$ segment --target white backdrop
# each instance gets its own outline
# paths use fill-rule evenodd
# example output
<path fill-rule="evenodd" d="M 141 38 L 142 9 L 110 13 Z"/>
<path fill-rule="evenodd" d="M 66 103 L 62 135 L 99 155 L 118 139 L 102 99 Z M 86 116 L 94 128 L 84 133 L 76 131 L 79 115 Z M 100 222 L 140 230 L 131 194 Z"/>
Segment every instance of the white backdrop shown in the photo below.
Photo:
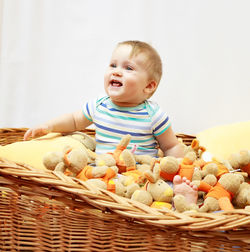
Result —
<path fill-rule="evenodd" d="M 113 49 L 118 41 L 136 39 L 151 43 L 161 55 L 164 67 L 163 77 L 158 90 L 153 97 L 169 114 L 176 132 L 195 133 L 213 126 L 249 120 L 250 96 L 250 1 L 244 0 L 129 0 L 0 0 L 0 123 L 0 127 L 28 127 L 38 124 L 61 114 L 79 109 L 84 101 L 104 93 L 103 84 L 103 76 Z"/>

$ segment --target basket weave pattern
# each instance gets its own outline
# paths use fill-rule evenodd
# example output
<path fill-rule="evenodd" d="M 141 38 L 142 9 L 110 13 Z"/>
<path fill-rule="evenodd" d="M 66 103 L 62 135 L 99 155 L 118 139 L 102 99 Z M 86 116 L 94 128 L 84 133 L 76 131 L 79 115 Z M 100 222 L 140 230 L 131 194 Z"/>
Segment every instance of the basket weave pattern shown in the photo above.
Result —
<path fill-rule="evenodd" d="M 210 248 L 210 251 L 233 251 L 234 246 L 239 249 L 234 251 L 249 251 L 250 217 L 249 211 L 239 209 L 231 211 L 214 213 L 195 213 L 182 214 L 167 210 L 154 209 L 126 198 L 120 197 L 108 191 L 91 187 L 84 182 L 72 177 L 68 177 L 61 173 L 49 171 L 39 171 L 24 164 L 18 164 L 0 158 L 0 251 L 170 251 L 205 251 Z M 25 129 L 0 129 L 0 144 L 3 145 L 22 140 Z M 193 136 L 178 134 L 186 144 L 192 143 Z M 93 135 L 94 131 L 90 130 L 86 133 Z"/>

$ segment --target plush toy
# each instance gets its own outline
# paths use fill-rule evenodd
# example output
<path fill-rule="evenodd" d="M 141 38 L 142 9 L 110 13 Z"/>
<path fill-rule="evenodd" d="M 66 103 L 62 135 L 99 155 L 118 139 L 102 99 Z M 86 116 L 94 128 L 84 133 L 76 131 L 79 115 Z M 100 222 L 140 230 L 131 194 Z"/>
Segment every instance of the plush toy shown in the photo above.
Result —
<path fill-rule="evenodd" d="M 215 176 L 218 179 L 224 174 L 229 172 L 230 171 L 228 167 L 223 163 L 218 161 L 218 160 L 215 159 L 210 162 L 207 162 L 202 168 L 202 177 L 204 178 L 206 175 L 211 174 Z"/>
<path fill-rule="evenodd" d="M 126 168 L 126 171 L 132 171 L 136 169 L 136 162 L 133 154 L 128 149 L 124 149 L 126 150 L 123 150 L 120 156 L 121 161 L 122 159 L 123 164 Z"/>
<path fill-rule="evenodd" d="M 178 173 L 179 169 L 179 164 L 177 158 L 170 156 L 169 156 L 162 158 L 160 161 L 160 177 L 164 179 L 164 180 L 173 181 L 174 176 Z"/>
<path fill-rule="evenodd" d="M 201 178 L 200 170 L 197 166 L 197 170 L 195 164 L 196 156 L 195 152 L 188 152 L 185 156 L 181 161 L 180 164 L 176 158 L 168 156 L 161 159 L 160 164 L 161 174 L 160 172 L 161 177 L 165 180 L 173 181 L 174 176 L 176 175 L 180 175 L 181 177 L 185 177 L 189 180 L 200 180 Z"/>
<path fill-rule="evenodd" d="M 206 151 L 206 148 L 202 146 L 200 146 L 200 144 L 198 140 L 197 139 L 193 139 L 191 144 L 192 145 L 188 146 L 187 147 L 184 152 L 185 152 L 186 155 L 189 152 L 194 152 L 196 156 L 197 159 L 201 158 L 203 153 Z"/>
<path fill-rule="evenodd" d="M 236 207 L 240 208 L 244 208 L 248 206 L 250 206 L 250 184 L 245 182 L 243 182 L 240 186 L 240 187 L 235 196 L 233 199 L 233 203 Z"/>
<path fill-rule="evenodd" d="M 199 190 L 207 192 L 203 205 L 199 208 L 199 211 L 204 212 L 211 212 L 219 210 L 230 210 L 234 209 L 234 208 L 231 202 L 234 195 L 236 194 L 240 187 L 240 185 L 242 181 L 242 177 L 237 174 L 229 173 L 224 173 L 220 178 L 215 186 L 213 187 L 203 181 L 198 181 L 197 186 Z"/>
<path fill-rule="evenodd" d="M 109 181 L 108 186 L 108 190 L 112 191 L 117 194 L 124 197 L 131 198 L 131 197 L 135 190 L 139 189 L 141 187 L 138 185 L 143 183 L 143 175 L 140 171 L 136 170 L 136 163 L 133 154 L 127 149 L 125 149 L 121 152 L 120 157 L 123 162 L 123 166 L 126 167 L 127 171 L 122 173 L 123 174 L 117 174 L 116 178 Z"/>
<path fill-rule="evenodd" d="M 133 194 L 135 191 L 140 189 L 140 186 L 136 183 L 133 183 L 129 184 L 129 185 L 125 187 L 125 197 L 127 198 L 131 198 Z"/>
<path fill-rule="evenodd" d="M 63 149 L 63 151 L 51 152 L 46 153 L 44 157 L 43 158 L 43 163 L 46 168 L 50 170 L 65 172 L 66 169 L 69 169 L 74 176 L 80 172 L 87 164 L 88 160 L 88 155 L 84 148 L 72 148 L 68 146 Z"/>
<path fill-rule="evenodd" d="M 135 183 L 139 185 L 139 186 L 143 186 L 146 182 L 146 177 L 145 177 L 144 173 L 139 170 L 130 170 L 132 171 L 125 172 L 121 174 L 120 179 L 122 183 L 126 186 L 131 185 L 129 184 Z"/>
<path fill-rule="evenodd" d="M 196 152 L 188 152 L 184 157 L 182 161 L 179 166 L 178 176 L 179 174 L 181 177 L 185 177 L 189 180 L 191 181 L 194 180 L 200 180 L 201 178 L 201 176 L 199 168 L 195 169 L 195 165 L 196 157 L 197 157 L 195 153 Z"/>
<path fill-rule="evenodd" d="M 152 201 L 172 203 L 173 194 L 173 190 L 166 182 L 161 179 L 160 178 L 160 165 L 158 161 L 153 160 L 152 164 L 151 165 L 151 169 L 144 173 L 145 176 L 148 180 L 143 189 L 135 191 L 133 195 L 132 194 L 132 199 L 139 201 L 143 203 L 147 202 L 148 205 L 150 205 L 154 202 Z M 159 208 L 160 204 L 158 203 L 157 203 Z"/>
<path fill-rule="evenodd" d="M 102 189 L 107 190 L 107 182 L 106 184 L 103 180 L 97 179 L 87 179 L 89 180 L 85 181 L 87 184 L 91 186 L 91 189 L 99 188 Z"/>
<path fill-rule="evenodd" d="M 196 180 L 201 180 L 201 176 L 200 169 L 205 163 L 202 159 L 201 157 L 205 150 L 205 148 L 199 145 L 199 141 L 196 139 L 194 139 L 191 144 L 190 146 L 185 146 L 185 154 L 184 158 L 180 161 L 177 159 L 173 157 L 165 157 L 161 159 L 160 163 L 161 173 L 161 177 L 166 180 L 173 181 L 173 179 L 175 175 L 179 175 L 182 177 L 186 177 L 189 181 Z"/>
<path fill-rule="evenodd" d="M 83 148 L 85 149 L 88 154 L 88 163 L 92 163 L 95 161 L 96 157 L 97 156 L 95 152 L 94 153 L 96 146 L 96 142 L 94 138 L 85 133 L 78 131 L 71 133 L 64 133 L 63 136 L 67 136 L 72 138 L 72 139 L 76 140 L 81 143 Z"/>
<path fill-rule="evenodd" d="M 180 195 L 182 194 L 178 194 L 174 196 L 173 200 L 174 206 L 176 211 L 181 213 L 183 212 L 192 211 L 196 211 L 197 213 L 198 209 L 198 205 L 194 203 L 188 203 L 185 197 L 186 196 Z"/>
<path fill-rule="evenodd" d="M 65 147 L 63 151 L 59 152 L 50 152 L 45 155 L 43 159 L 44 164 L 47 169 L 59 171 L 66 173 L 67 175 L 71 175 L 76 177 L 81 180 L 85 181 L 89 179 L 96 178 L 102 179 L 106 184 L 108 181 L 116 176 L 118 172 L 118 168 L 115 166 L 93 166 L 87 165 L 88 161 L 88 154 L 84 148 L 77 148 Z"/>
<path fill-rule="evenodd" d="M 150 207 L 159 209 L 163 210 L 166 209 L 170 209 L 171 211 L 172 207 L 172 204 L 167 202 L 158 201 L 154 201 L 150 206 Z"/>
<path fill-rule="evenodd" d="M 114 157 L 111 155 L 106 153 L 104 154 L 98 154 L 97 156 L 97 153 L 94 161 L 96 166 L 116 166 L 116 161 Z"/>
<path fill-rule="evenodd" d="M 247 175 L 250 176 L 250 150 L 241 150 L 240 152 L 232 154 L 231 155 L 229 158 L 229 162 L 234 169 L 240 169 L 245 172 L 249 174 Z"/>
<path fill-rule="evenodd" d="M 124 176 L 119 174 L 118 174 L 116 178 L 109 180 L 107 190 L 111 191 L 117 194 L 118 195 L 128 198 L 131 198 L 132 195 L 135 191 L 140 189 L 140 187 L 137 183 L 133 182 L 126 184 L 123 182 L 127 181 L 122 179 L 119 177 Z"/>
<path fill-rule="evenodd" d="M 85 181 L 89 179 L 96 178 L 102 179 L 104 182 L 108 183 L 108 181 L 116 176 L 118 172 L 118 168 L 115 166 L 110 167 L 106 166 L 94 166 L 86 165 L 76 176 L 77 178 L 82 180 Z"/>
<path fill-rule="evenodd" d="M 153 198 L 150 192 L 147 191 L 143 189 L 138 189 L 132 194 L 131 199 L 142 203 L 149 206 L 153 203 Z"/>
<path fill-rule="evenodd" d="M 135 159 L 135 160 L 137 163 L 143 165 L 141 164 L 145 164 L 150 165 L 152 161 L 153 157 L 148 155 L 134 155 Z"/>
<path fill-rule="evenodd" d="M 116 166 L 118 167 L 119 171 L 119 173 L 125 172 L 129 170 L 135 169 L 137 167 L 133 166 L 134 167 L 130 166 L 131 167 L 126 166 L 125 162 L 124 161 L 124 157 L 123 153 L 126 149 L 131 139 L 131 135 L 127 134 L 128 135 L 123 136 L 120 142 L 117 146 L 114 152 L 113 153 L 109 153 L 107 154 L 111 154 L 114 158 L 116 162 Z M 125 155 L 128 159 L 129 157 L 128 152 L 125 152 Z"/>
<path fill-rule="evenodd" d="M 120 196 L 125 196 L 126 189 L 125 188 L 121 182 L 116 179 L 111 179 L 107 181 L 107 190 L 112 192 Z"/>
<path fill-rule="evenodd" d="M 82 143 L 86 148 L 92 151 L 95 151 L 96 146 L 96 142 L 94 138 L 87 134 L 79 131 L 77 131 L 72 133 L 66 134 L 66 135 L 70 136 L 75 139 Z"/>
<path fill-rule="evenodd" d="M 91 189 L 94 190 L 97 188 L 104 189 L 114 193 L 120 196 L 124 197 L 131 198 L 131 196 L 134 192 L 135 190 L 139 189 L 139 185 L 135 184 L 135 183 L 130 185 L 126 187 L 118 180 L 116 178 L 112 179 L 111 179 L 106 182 L 103 181 L 105 180 L 97 179 L 89 179 L 84 182 L 91 186 Z"/>
<path fill-rule="evenodd" d="M 153 157 L 148 155 L 134 155 L 134 157 L 136 164 L 136 169 L 142 172 L 143 173 L 148 170 L 150 169 L 150 164 L 152 160 Z"/>
<path fill-rule="evenodd" d="M 141 170 L 137 169 L 135 157 L 131 152 L 130 150 L 126 149 L 122 151 L 121 156 L 124 163 L 124 165 L 126 168 L 126 172 L 120 173 L 124 176 L 120 176 L 120 179 L 124 185 L 124 186 L 128 186 L 133 183 L 135 183 L 139 185 L 144 185 L 146 181 L 146 178 Z"/>

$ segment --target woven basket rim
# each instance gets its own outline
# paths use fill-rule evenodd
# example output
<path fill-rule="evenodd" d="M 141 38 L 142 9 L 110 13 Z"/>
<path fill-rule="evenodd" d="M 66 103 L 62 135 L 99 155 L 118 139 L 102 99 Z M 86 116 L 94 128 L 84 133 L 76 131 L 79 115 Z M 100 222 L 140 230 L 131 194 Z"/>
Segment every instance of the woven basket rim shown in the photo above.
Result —
<path fill-rule="evenodd" d="M 4 159 L 0 157 L 0 182 L 1 186 L 8 186 L 13 190 L 20 194 L 19 189 L 28 185 L 37 186 L 43 189 L 40 195 L 51 197 L 51 190 L 55 190 L 60 196 L 64 194 L 79 202 L 85 202 L 94 207 L 103 211 L 110 211 L 115 213 L 124 218 L 164 228 L 169 227 L 185 230 L 198 231 L 219 231 L 234 230 L 238 229 L 243 230 L 249 230 L 250 224 L 250 211 L 242 209 L 237 209 L 229 211 L 222 211 L 214 213 L 202 213 L 196 212 L 180 213 L 170 210 L 155 209 L 135 201 L 117 195 L 109 191 L 95 188 L 76 178 L 69 177 L 61 173 L 48 170 L 38 171 L 36 169 L 25 164 L 20 164 Z M 5 128 L 0 130 L 0 134 L 10 133 L 25 132 L 27 128 Z M 52 198 L 57 199 L 57 195 Z M 89 131 L 93 133 L 94 130 Z"/>

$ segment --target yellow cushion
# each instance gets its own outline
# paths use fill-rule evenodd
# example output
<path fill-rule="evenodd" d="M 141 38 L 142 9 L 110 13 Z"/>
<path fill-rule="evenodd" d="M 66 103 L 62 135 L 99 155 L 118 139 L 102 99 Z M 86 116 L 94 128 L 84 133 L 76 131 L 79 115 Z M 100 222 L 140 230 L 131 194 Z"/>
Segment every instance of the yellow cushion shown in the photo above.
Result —
<path fill-rule="evenodd" d="M 5 158 L 12 161 L 20 163 L 24 163 L 30 165 L 35 168 L 40 169 L 46 169 L 42 162 L 44 154 L 51 151 L 62 151 L 65 146 L 70 146 L 73 148 L 77 147 L 82 148 L 83 146 L 79 141 L 69 136 L 63 136 L 59 133 L 51 133 L 47 135 L 30 141 L 25 141 L 13 143 L 5 146 L 0 146 L 0 157 Z"/>
<path fill-rule="evenodd" d="M 206 147 L 207 151 L 217 158 L 223 159 L 227 159 L 233 153 L 235 153 L 243 149 L 247 149 L 250 150 L 250 121 L 242 122 L 226 125 L 219 126 L 205 130 L 197 134 L 197 138 L 202 146 Z"/>

